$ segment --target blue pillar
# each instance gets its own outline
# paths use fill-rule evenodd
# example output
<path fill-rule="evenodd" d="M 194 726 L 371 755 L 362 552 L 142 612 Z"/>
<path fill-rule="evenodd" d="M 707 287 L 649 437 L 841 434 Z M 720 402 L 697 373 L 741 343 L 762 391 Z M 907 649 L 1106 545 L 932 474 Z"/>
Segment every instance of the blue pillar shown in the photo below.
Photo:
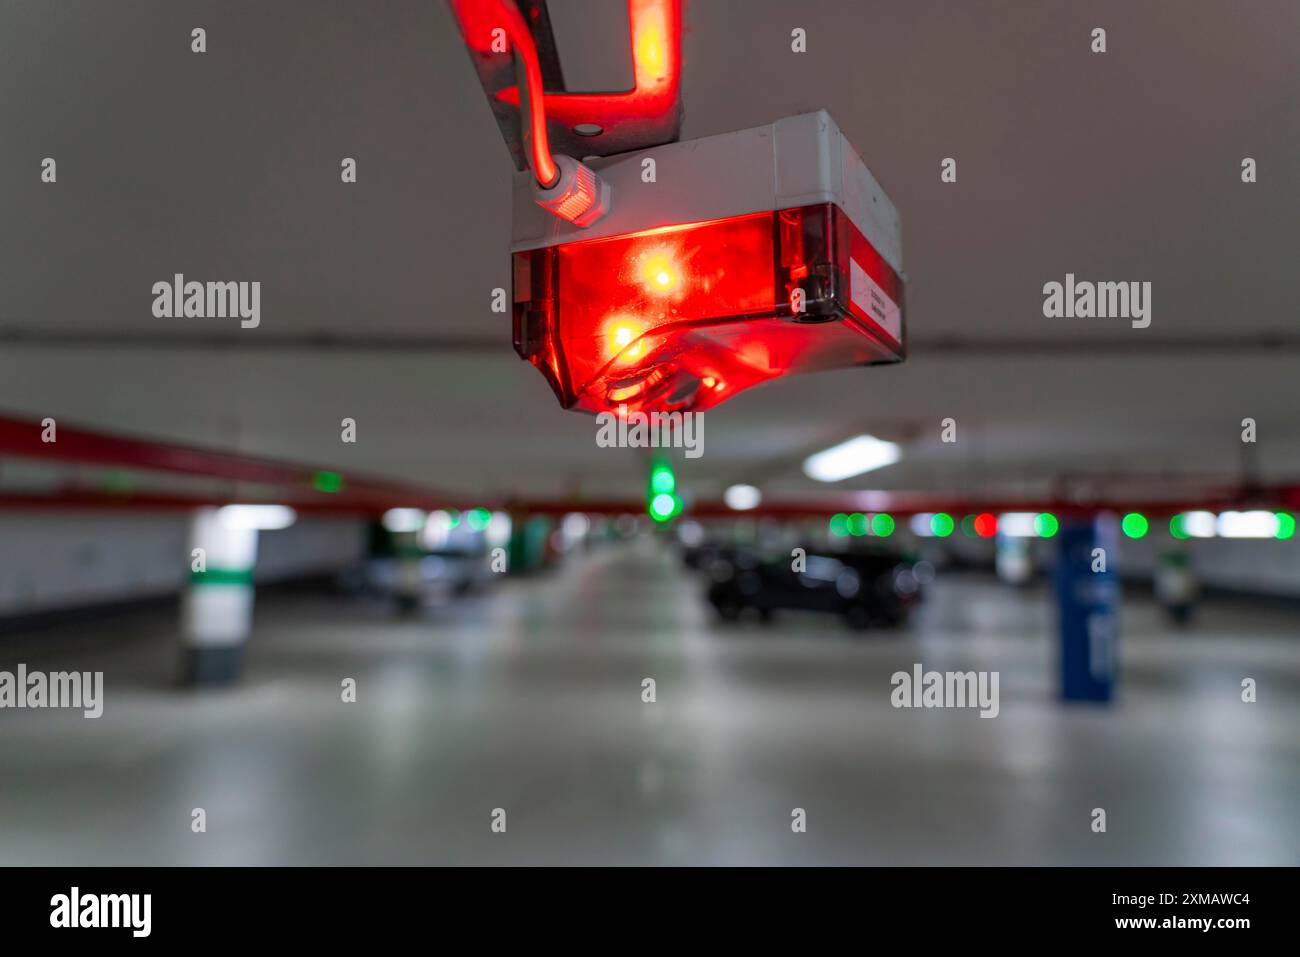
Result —
<path fill-rule="evenodd" d="M 1054 578 L 1059 620 L 1061 692 L 1064 699 L 1108 702 L 1112 699 L 1118 664 L 1118 618 L 1120 587 L 1115 568 L 1117 556 L 1117 523 L 1109 515 L 1092 519 L 1071 519 L 1062 524 L 1058 539 L 1058 554 Z"/>

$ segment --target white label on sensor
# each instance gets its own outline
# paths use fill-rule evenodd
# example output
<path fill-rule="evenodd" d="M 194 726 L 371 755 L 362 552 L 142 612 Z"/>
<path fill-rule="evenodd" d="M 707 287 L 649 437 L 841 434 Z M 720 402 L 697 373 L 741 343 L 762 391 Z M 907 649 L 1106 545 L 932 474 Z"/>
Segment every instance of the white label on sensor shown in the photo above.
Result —
<path fill-rule="evenodd" d="M 901 331 L 900 310 L 897 304 L 887 295 L 883 289 L 854 259 L 850 258 L 850 298 L 866 315 L 878 323 L 897 341 L 901 341 Z"/>

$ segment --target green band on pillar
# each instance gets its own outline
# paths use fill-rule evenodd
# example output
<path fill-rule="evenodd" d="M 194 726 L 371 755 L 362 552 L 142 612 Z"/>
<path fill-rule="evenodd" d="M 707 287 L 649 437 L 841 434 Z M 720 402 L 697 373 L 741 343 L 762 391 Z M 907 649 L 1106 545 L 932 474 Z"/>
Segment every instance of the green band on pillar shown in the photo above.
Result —
<path fill-rule="evenodd" d="M 194 585 L 220 585 L 253 586 L 253 572 L 251 568 L 239 569 L 211 568 L 205 571 L 192 571 L 190 577 L 190 582 Z"/>

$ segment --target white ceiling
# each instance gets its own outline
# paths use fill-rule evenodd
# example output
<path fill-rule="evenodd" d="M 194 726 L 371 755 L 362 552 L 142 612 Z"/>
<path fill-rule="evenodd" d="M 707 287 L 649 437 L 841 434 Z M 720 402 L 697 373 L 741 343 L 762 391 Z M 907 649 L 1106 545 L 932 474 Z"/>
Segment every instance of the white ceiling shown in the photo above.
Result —
<path fill-rule="evenodd" d="M 474 493 L 639 495 L 645 467 L 636 452 L 597 448 L 593 419 L 560 410 L 539 374 L 513 357 L 507 319 L 488 310 L 491 288 L 508 284 L 508 156 L 446 7 L 441 2 L 9 3 L 0 8 L 0 410 L 372 472 Z M 1038 488 L 1065 472 L 1161 469 L 1231 472 L 1241 466 L 1240 418 L 1259 420 L 1254 466 L 1267 476 L 1300 476 L 1300 283 L 1295 232 L 1300 206 L 1300 5 L 1260 0 L 1242 17 L 1229 3 L 793 3 L 688 2 L 684 81 L 685 137 L 756 125 L 801 110 L 829 108 L 902 212 L 912 357 L 902 367 L 841 372 L 769 384 L 706 414 L 705 455 L 681 468 L 702 495 L 738 479 L 793 493 L 808 490 L 797 465 L 804 454 L 863 429 L 908 442 L 903 462 L 847 486 L 973 490 Z M 262 327 L 153 318 L 151 285 L 179 271 L 196 278 L 262 281 Z M 1041 286 L 1071 271 L 1082 278 L 1151 281 L 1153 325 L 1043 318 Z M 562 51 L 574 63 L 573 2 L 552 1 Z M 599 74 L 625 39 L 606 29 L 608 46 L 570 74 Z M 339 183 L 340 157 L 358 158 L 359 183 Z M 189 53 L 189 29 L 207 27 L 209 53 Z M 1107 27 L 1109 53 L 1088 52 L 1091 27 Z M 355 447 L 338 442 L 343 415 L 360 423 Z M 936 441 L 943 416 L 959 421 L 956 445 Z M 1240 157 L 1257 158 L 1260 182 L 1240 183 Z M 59 183 L 38 182 L 43 156 L 58 159 Z M 808 31 L 808 54 L 788 52 L 792 27 Z M 957 157 L 958 184 L 940 183 L 939 162 Z"/>

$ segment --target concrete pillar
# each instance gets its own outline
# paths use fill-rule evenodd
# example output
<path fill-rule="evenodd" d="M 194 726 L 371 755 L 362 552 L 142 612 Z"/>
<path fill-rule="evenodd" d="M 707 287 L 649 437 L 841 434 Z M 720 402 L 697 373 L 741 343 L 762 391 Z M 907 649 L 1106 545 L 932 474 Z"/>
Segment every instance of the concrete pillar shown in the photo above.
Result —
<path fill-rule="evenodd" d="M 1002 582 L 1015 586 L 1026 585 L 1032 580 L 1034 569 L 1030 542 L 1029 538 L 1012 536 L 999 533 L 996 539 L 995 569 L 997 576 Z"/>
<path fill-rule="evenodd" d="M 218 508 L 206 508 L 198 511 L 192 521 L 190 537 L 190 579 L 182 601 L 182 638 L 184 646 L 184 677 L 187 683 L 199 685 L 228 683 L 236 680 L 240 674 L 244 646 L 251 632 L 254 595 L 253 574 L 257 554 L 258 532 L 256 528 L 238 525 L 222 518 Z"/>
<path fill-rule="evenodd" d="M 547 516 L 516 514 L 512 520 L 508 547 L 509 567 L 512 573 L 524 574 L 537 570 L 545 564 L 546 554 L 546 544 L 553 527 L 553 520 Z"/>
<path fill-rule="evenodd" d="M 1169 618 L 1178 625 L 1184 626 L 1190 623 L 1199 595 L 1199 584 L 1188 553 L 1182 550 L 1170 550 L 1161 554 L 1155 571 L 1154 588 L 1156 596 Z"/>
<path fill-rule="evenodd" d="M 423 591 L 422 563 L 424 556 L 424 552 L 419 543 L 418 534 L 414 531 L 390 532 L 392 540 L 397 568 L 396 579 L 394 583 L 396 600 L 399 610 L 409 615 L 419 610 L 423 602 Z"/>

